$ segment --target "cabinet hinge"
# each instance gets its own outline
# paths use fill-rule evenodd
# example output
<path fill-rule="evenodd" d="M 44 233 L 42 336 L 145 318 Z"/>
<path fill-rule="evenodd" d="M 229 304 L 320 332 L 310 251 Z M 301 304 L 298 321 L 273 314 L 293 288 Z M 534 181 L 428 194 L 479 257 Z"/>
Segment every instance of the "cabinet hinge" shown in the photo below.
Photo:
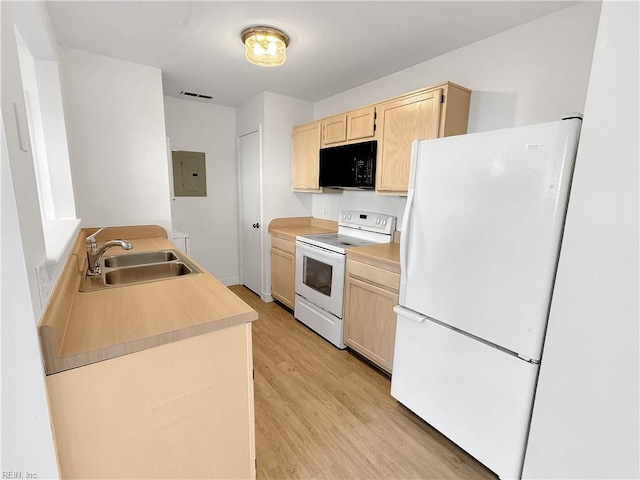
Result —
<path fill-rule="evenodd" d="M 257 470 L 257 466 L 258 466 L 257 462 L 257 458 L 255 459 L 254 460 L 255 469 Z"/>
<path fill-rule="evenodd" d="M 445 101 L 445 96 L 443 93 L 441 96 L 441 103 L 444 103 Z"/>
<path fill-rule="evenodd" d="M 252 378 L 255 379 L 255 369 L 252 369 Z"/>
<path fill-rule="evenodd" d="M 377 129 L 377 124 L 374 123 L 373 129 L 374 133 Z"/>

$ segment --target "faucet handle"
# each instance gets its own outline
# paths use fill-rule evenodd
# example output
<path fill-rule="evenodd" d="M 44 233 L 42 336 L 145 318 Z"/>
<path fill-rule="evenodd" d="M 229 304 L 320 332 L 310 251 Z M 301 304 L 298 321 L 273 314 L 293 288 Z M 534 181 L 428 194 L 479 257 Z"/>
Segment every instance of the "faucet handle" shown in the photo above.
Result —
<path fill-rule="evenodd" d="M 92 234 L 86 237 L 85 241 L 87 245 L 95 245 L 96 243 L 96 239 L 97 235 L 103 231 L 106 227 L 102 227 L 96 231 Z"/>

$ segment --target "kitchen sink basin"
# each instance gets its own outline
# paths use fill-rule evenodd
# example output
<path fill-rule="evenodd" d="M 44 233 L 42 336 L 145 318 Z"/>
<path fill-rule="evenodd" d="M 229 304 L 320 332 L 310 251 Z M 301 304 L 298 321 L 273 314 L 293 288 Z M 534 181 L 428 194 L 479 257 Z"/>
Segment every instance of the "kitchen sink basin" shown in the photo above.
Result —
<path fill-rule="evenodd" d="M 87 276 L 86 267 L 80 286 L 80 291 L 85 292 L 120 287 L 129 285 L 174 279 L 198 274 L 202 272 L 189 260 L 183 254 L 176 250 L 145 252 L 107 257 L 101 260 L 101 274 L 96 276 Z"/>
<path fill-rule="evenodd" d="M 104 267 L 110 268 L 149 264 L 173 261 L 179 259 L 178 258 L 173 251 L 167 250 L 169 251 L 158 251 L 146 252 L 123 255 L 110 256 L 104 258 Z"/>
<path fill-rule="evenodd" d="M 170 262 L 166 263 L 160 263 L 124 268 L 116 268 L 106 273 L 104 279 L 104 283 L 108 285 L 117 285 L 146 282 L 161 279 L 186 275 L 191 274 L 192 270 L 185 264 L 181 262 Z"/>

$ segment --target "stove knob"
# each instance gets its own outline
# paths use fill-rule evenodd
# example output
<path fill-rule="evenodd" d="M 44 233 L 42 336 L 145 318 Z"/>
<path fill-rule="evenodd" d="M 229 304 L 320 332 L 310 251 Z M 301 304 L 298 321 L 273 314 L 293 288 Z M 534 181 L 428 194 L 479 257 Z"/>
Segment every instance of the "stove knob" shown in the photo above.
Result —
<path fill-rule="evenodd" d="M 351 218 L 351 214 L 347 214 L 347 219 L 350 220 Z"/>
<path fill-rule="evenodd" d="M 345 220 L 346 218 L 346 214 L 343 213 L 342 215 L 342 219 Z"/>
<path fill-rule="evenodd" d="M 381 223 L 381 219 L 378 217 L 376 217 L 375 222 L 376 224 L 380 224 Z"/>
<path fill-rule="evenodd" d="M 383 227 L 386 226 L 387 222 L 387 220 L 382 220 L 382 225 Z"/>

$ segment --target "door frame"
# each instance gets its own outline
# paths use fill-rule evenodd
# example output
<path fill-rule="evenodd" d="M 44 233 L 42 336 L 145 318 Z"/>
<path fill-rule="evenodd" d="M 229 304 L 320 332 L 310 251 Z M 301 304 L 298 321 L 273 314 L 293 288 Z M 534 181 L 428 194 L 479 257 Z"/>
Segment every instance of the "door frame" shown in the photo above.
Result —
<path fill-rule="evenodd" d="M 264 159 L 263 152 L 263 127 L 260 122 L 256 127 L 236 136 L 237 168 L 238 198 L 238 216 L 237 220 L 239 244 L 239 273 L 240 283 L 244 285 L 243 256 L 243 243 L 242 218 L 243 213 L 242 196 L 243 192 L 242 183 L 242 170 L 240 148 L 240 138 L 254 133 L 258 133 L 259 152 L 259 199 L 260 203 L 259 214 L 259 222 L 261 226 L 259 234 L 260 242 L 259 262 L 260 266 L 260 291 L 259 296 L 265 302 L 269 302 L 274 301 L 269 292 L 265 292 L 265 273 L 266 269 L 265 262 L 265 236 L 263 186 Z"/>

